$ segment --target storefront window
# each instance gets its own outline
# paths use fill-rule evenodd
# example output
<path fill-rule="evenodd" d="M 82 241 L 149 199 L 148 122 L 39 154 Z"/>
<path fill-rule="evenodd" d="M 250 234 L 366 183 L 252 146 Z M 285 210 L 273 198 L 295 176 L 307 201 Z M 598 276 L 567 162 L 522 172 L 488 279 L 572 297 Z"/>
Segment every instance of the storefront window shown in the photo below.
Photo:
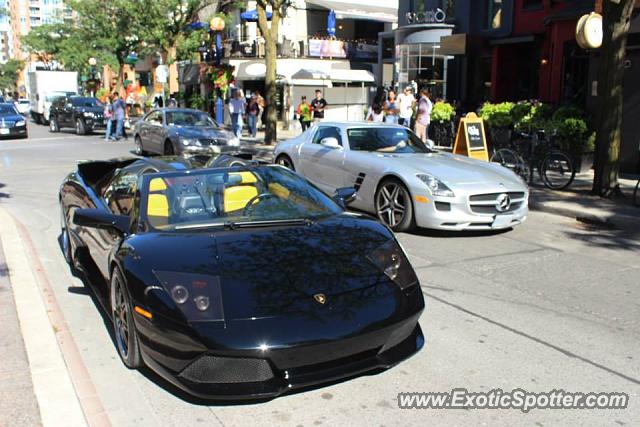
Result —
<path fill-rule="evenodd" d="M 423 43 L 421 44 L 410 44 L 398 46 L 397 81 L 400 88 L 405 86 L 414 84 L 418 87 L 429 87 L 432 93 L 435 98 L 446 98 L 446 77 L 448 57 L 440 53 L 440 45 L 433 43 Z"/>
<path fill-rule="evenodd" d="M 486 29 L 496 29 L 501 27 L 502 19 L 502 0 L 487 0 L 488 4 L 487 9 L 488 13 L 487 16 Z"/>

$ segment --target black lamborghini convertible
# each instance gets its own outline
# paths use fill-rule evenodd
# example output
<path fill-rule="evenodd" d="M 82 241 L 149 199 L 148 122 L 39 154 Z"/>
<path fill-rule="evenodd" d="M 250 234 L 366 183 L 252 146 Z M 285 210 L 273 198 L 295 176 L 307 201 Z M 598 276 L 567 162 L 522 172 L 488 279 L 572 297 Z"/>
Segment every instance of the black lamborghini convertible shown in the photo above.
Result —
<path fill-rule="evenodd" d="M 136 158 L 82 163 L 64 181 L 60 189 L 62 249 L 73 270 L 85 274 L 101 304 L 112 318 L 117 351 L 128 368 L 147 366 L 189 394 L 212 399 L 272 398 L 293 389 L 325 383 L 390 367 L 417 352 L 425 343 L 418 321 L 425 305 L 416 274 L 390 230 L 373 219 L 345 211 L 345 205 L 355 196 L 354 189 L 340 189 L 333 199 L 287 168 L 238 162 L 233 166 L 193 169 L 181 160 Z"/>

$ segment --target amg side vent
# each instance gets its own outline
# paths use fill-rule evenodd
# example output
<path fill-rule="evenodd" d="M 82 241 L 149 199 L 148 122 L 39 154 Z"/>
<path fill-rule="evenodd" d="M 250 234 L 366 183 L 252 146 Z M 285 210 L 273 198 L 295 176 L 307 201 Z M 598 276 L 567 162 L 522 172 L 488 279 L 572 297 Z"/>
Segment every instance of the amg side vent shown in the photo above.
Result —
<path fill-rule="evenodd" d="M 366 174 L 361 172 L 362 173 L 359 173 L 354 186 L 354 187 L 357 192 L 360 188 L 366 176 Z"/>
<path fill-rule="evenodd" d="M 199 383 L 239 383 L 260 382 L 269 380 L 274 378 L 274 374 L 267 360 L 254 358 L 241 358 L 219 357 L 211 355 L 203 355 L 185 368 L 179 375 L 181 377 L 189 381 Z"/>

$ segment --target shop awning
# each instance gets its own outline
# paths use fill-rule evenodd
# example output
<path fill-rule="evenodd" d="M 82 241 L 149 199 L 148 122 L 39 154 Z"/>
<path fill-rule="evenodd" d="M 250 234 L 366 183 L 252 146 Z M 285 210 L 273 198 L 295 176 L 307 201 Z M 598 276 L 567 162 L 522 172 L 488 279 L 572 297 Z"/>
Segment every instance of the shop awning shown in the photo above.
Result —
<path fill-rule="evenodd" d="M 334 82 L 354 82 L 375 83 L 375 76 L 371 72 L 366 70 L 344 69 L 338 69 L 332 70 L 330 78 Z"/>
<path fill-rule="evenodd" d="M 383 2 L 367 0 L 306 0 L 307 5 L 318 6 L 330 10 L 334 10 L 337 19 L 349 19 L 370 20 L 393 23 L 397 22 L 398 14 L 398 0 L 386 0 Z"/>

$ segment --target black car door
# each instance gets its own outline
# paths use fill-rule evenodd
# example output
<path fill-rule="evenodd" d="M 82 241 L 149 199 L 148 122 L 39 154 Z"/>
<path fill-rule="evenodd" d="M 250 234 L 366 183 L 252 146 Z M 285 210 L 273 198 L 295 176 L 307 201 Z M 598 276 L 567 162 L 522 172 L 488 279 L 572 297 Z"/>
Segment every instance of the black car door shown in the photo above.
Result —
<path fill-rule="evenodd" d="M 61 102 L 61 107 L 62 113 L 59 117 L 59 123 L 60 127 L 74 126 L 73 117 L 73 106 L 69 97 L 65 97 L 60 100 Z"/>

